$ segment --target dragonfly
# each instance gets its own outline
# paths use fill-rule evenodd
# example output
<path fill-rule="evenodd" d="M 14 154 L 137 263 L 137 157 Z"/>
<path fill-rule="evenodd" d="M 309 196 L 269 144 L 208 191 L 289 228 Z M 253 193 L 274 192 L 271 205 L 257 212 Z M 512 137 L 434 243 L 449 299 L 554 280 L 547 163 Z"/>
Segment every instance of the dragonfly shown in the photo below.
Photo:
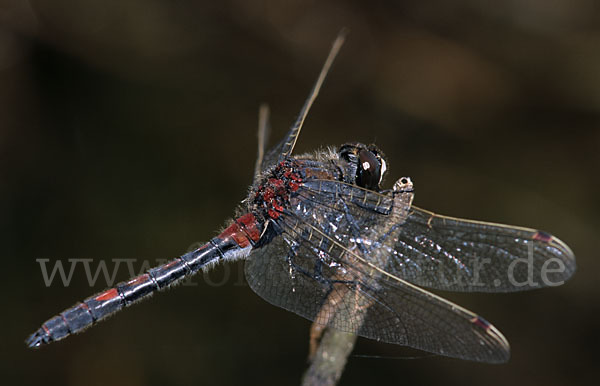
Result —
<path fill-rule="evenodd" d="M 238 214 L 220 234 L 198 248 L 129 280 L 88 298 L 48 320 L 25 341 L 29 347 L 35 348 L 66 338 L 151 295 L 218 263 L 244 260 L 245 276 L 250 287 L 266 301 L 313 321 L 312 348 L 325 328 L 332 328 L 383 342 L 407 346 L 443 356 L 488 363 L 505 363 L 510 357 L 509 343 L 500 331 L 482 317 L 430 291 L 439 290 L 462 292 L 512 292 L 558 285 L 571 277 L 576 269 L 575 256 L 569 247 L 557 237 L 540 230 L 443 216 L 413 205 L 415 189 L 410 177 L 401 177 L 387 190 L 380 186 L 388 167 L 384 154 L 374 145 L 350 143 L 302 155 L 294 155 L 293 151 L 306 117 L 345 38 L 342 32 L 334 42 L 318 77 L 298 116 L 283 139 L 268 152 L 266 146 L 269 129 L 269 110 L 262 105 L 259 116 L 258 153 L 252 186 L 237 210 Z"/>

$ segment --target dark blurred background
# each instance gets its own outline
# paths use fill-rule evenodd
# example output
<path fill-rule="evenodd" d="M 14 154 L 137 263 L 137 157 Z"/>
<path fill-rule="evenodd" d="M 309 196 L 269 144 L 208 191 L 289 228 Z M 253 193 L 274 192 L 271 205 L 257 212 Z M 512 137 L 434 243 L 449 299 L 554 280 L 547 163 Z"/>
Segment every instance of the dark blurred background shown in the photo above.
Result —
<path fill-rule="evenodd" d="M 406 359 L 423 353 L 359 339 L 355 353 L 405 359 L 350 358 L 341 384 L 547 385 L 588 384 L 597 380 L 600 316 L 599 279 L 600 181 L 600 6 L 595 0 L 425 1 L 261 1 L 227 0 L 217 2 L 138 0 L 108 3 L 100 0 L 74 1 L 3 0 L 0 6 L 0 239 L 3 335 L 0 362 L 3 384 L 87 385 L 298 384 L 306 365 L 309 322 L 260 300 L 243 282 L 241 264 L 222 267 L 189 285 L 167 291 L 82 334 L 35 352 L 25 348 L 22 340 L 46 319 L 106 286 L 102 277 L 90 288 L 81 264 L 75 268 L 70 286 L 64 287 L 58 277 L 47 289 L 36 259 L 62 260 L 85 258 L 115 266 L 111 259 L 137 258 L 133 268 L 140 271 L 142 262 L 179 256 L 192 244 L 212 238 L 244 197 L 253 174 L 258 104 L 269 101 L 272 111 L 272 141 L 278 140 L 292 122 L 317 75 L 337 32 L 345 26 L 351 31 L 298 142 L 297 153 L 351 141 L 376 142 L 389 157 L 388 187 L 400 176 L 410 176 L 416 187 L 416 205 L 444 214 L 546 229 L 567 242 L 577 255 L 578 272 L 566 286 L 518 294 L 443 294 L 491 320 L 512 342 L 512 359 L 507 365 L 493 366 L 443 358 Z M 116 280 L 128 278 L 126 267 L 120 267 Z"/>

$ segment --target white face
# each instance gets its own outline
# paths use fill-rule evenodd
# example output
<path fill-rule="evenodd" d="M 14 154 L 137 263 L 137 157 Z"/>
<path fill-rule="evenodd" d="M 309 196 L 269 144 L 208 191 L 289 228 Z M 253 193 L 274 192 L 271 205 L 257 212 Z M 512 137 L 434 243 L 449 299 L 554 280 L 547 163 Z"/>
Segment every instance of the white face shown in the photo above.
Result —
<path fill-rule="evenodd" d="M 387 166 L 385 160 L 382 158 L 380 158 L 381 164 L 381 172 L 379 182 L 380 185 L 387 168 Z"/>

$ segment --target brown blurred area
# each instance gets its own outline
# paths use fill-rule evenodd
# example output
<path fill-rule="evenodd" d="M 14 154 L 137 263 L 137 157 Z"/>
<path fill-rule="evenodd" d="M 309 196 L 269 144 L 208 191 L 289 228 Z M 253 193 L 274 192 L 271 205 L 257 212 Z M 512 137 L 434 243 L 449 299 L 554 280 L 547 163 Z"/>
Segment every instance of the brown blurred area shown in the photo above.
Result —
<path fill-rule="evenodd" d="M 309 321 L 265 303 L 240 281 L 241 264 L 218 268 L 210 277 L 213 282 L 226 278 L 224 285 L 211 285 L 198 277 L 196 286 L 181 286 L 160 294 L 79 335 L 37 351 L 27 350 L 22 341 L 46 319 L 104 287 L 101 280 L 91 289 L 81 268 L 76 269 L 70 287 L 64 288 L 59 280 L 46 289 L 36 258 L 105 260 L 129 258 L 152 261 L 179 256 L 192 244 L 213 237 L 245 194 L 252 177 L 259 103 L 269 101 L 272 113 L 272 142 L 279 140 L 298 112 L 338 31 L 346 26 L 351 32 L 305 125 L 296 150 L 301 152 L 349 141 L 376 142 L 389 158 L 388 188 L 400 176 L 411 176 L 416 188 L 415 204 L 438 213 L 545 229 L 569 243 L 578 258 L 578 272 L 565 286 L 512 295 L 443 294 L 491 320 L 512 342 L 512 359 L 507 365 L 492 366 L 442 358 L 407 359 L 423 353 L 360 339 L 355 353 L 404 359 L 351 358 L 340 383 L 344 385 L 384 384 L 539 385 L 589 384 L 597 380 L 600 315 L 600 199 L 600 4 L 595 0 L 421 1 L 178 1 L 136 0 L 110 3 L 98 0 L 74 1 L 3 0 L 0 6 L 0 252 L 2 263 L 2 354 L 0 361 L 3 384 L 87 385 L 298 384 L 306 363 Z M 125 269 L 116 278 L 126 279 Z"/>

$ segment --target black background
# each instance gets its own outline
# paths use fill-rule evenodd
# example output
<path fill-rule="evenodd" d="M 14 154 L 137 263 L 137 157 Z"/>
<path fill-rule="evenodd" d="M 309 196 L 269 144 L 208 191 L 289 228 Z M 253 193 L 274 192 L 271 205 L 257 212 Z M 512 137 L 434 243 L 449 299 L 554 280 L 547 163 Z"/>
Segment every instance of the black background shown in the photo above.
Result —
<path fill-rule="evenodd" d="M 206 241 L 218 232 L 245 194 L 253 173 L 258 105 L 269 101 L 272 112 L 272 141 L 278 140 L 296 116 L 338 31 L 346 26 L 351 32 L 305 125 L 296 153 L 349 141 L 376 142 L 390 161 L 387 188 L 400 176 L 410 176 L 415 184 L 417 205 L 443 214 L 541 228 L 561 237 L 577 255 L 578 271 L 566 286 L 518 294 L 443 294 L 489 319 L 509 338 L 513 356 L 507 365 L 486 365 L 438 357 L 411 359 L 422 352 L 360 340 L 354 353 L 402 359 L 351 358 L 341 381 L 343 385 L 382 384 L 538 385 L 587 384 L 597 379 L 600 309 L 598 282 L 600 121 L 600 22 L 597 3 L 591 0 L 481 2 L 468 0 L 446 1 L 222 1 L 218 2 L 133 0 L 111 4 L 98 0 L 80 2 L 8 0 L 0 9 L 0 251 L 2 265 L 2 337 L 0 367 L 4 384 L 111 385 L 208 384 L 298 384 L 306 363 L 309 321 L 265 303 L 242 283 L 241 263 L 218 268 L 207 279 L 194 278 L 195 286 L 180 286 L 159 295 L 82 334 L 34 352 L 25 348 L 23 339 L 49 317 L 106 286 L 101 278 L 92 289 L 79 265 L 68 288 L 57 279 L 46 288 L 37 260 L 94 259 L 92 267 L 104 259 L 112 271 L 112 259 L 136 258 L 134 267 L 183 254 L 194 242 Z M 116 280 L 127 279 L 127 269 L 120 268 Z"/>

